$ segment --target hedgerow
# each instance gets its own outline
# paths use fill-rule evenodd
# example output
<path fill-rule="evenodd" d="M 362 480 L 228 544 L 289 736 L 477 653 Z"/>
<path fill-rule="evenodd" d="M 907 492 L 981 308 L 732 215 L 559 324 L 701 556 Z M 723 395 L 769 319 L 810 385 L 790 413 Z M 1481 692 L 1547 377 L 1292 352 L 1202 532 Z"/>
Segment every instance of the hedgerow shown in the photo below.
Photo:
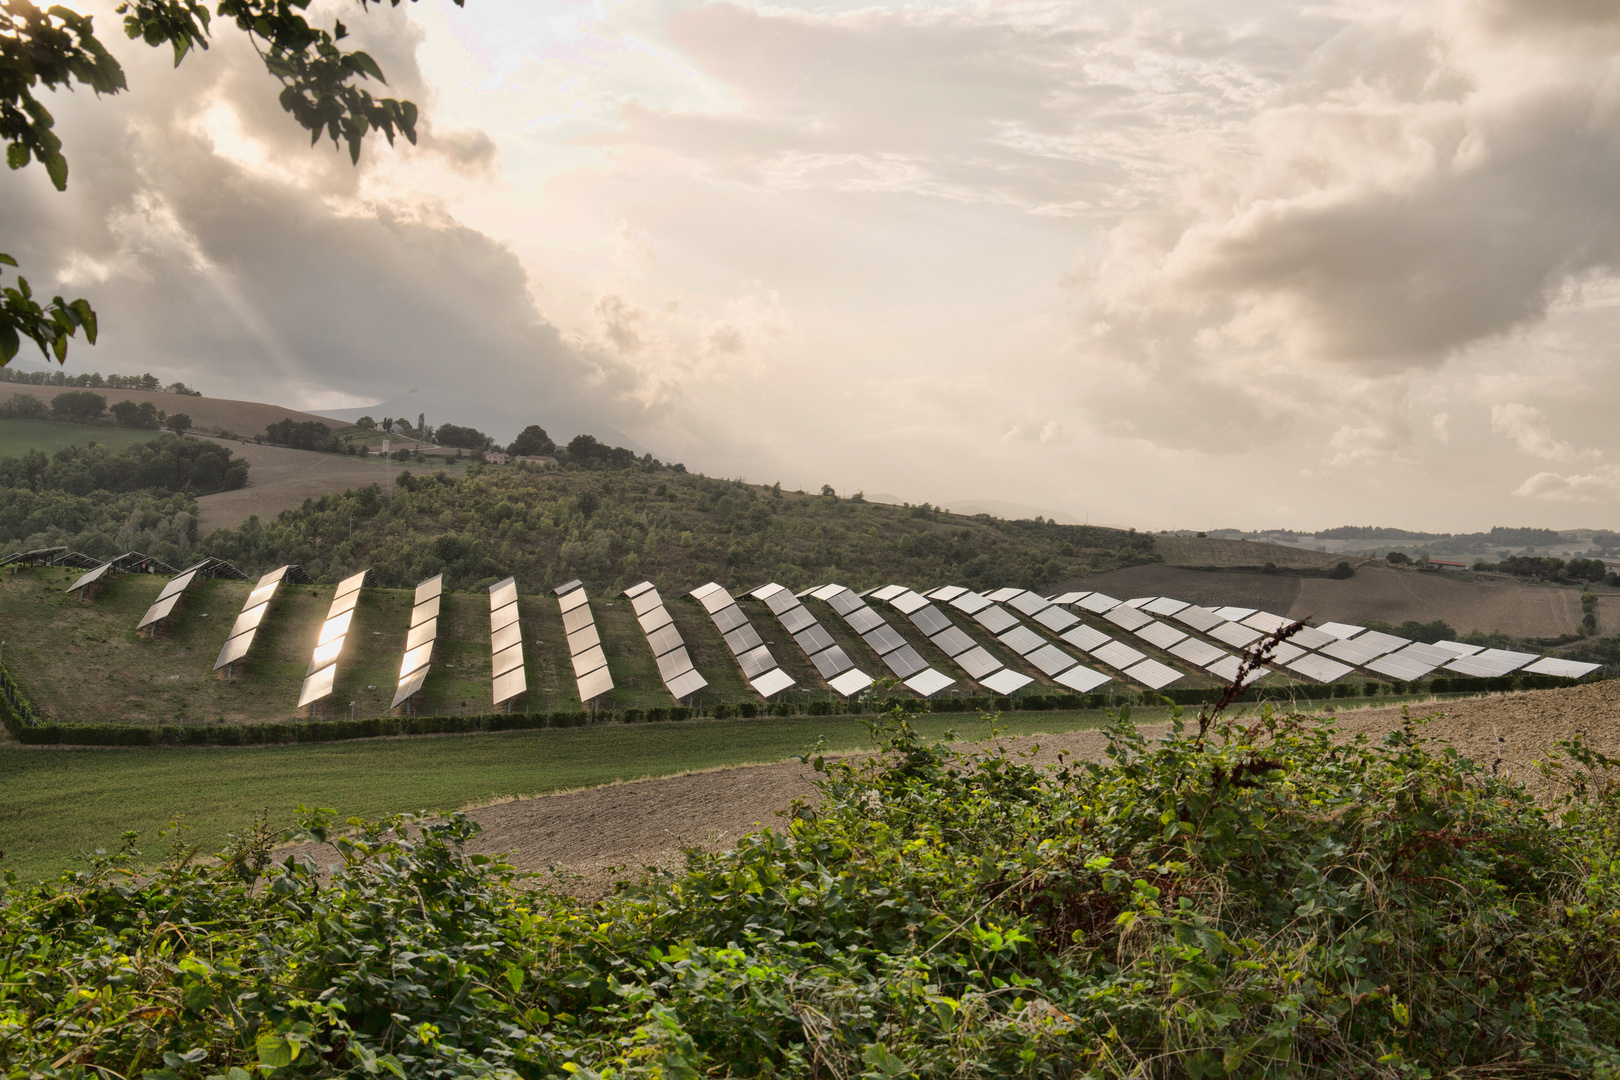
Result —
<path fill-rule="evenodd" d="M 277 856 L 263 827 L 247 831 L 213 862 L 178 842 L 160 866 L 136 875 L 133 843 L 48 886 L 9 885 L 0 904 L 0 1056 L 10 1077 L 444 1077 L 955 1076 L 1218 1077 L 1615 1076 L 1620 1068 L 1620 852 L 1612 762 L 1576 742 L 1548 772 L 1569 794 L 1546 805 L 1407 725 L 1379 743 L 1344 737 L 1328 722 L 1263 712 L 1250 727 L 1208 719 L 1149 742 L 1123 713 L 1109 729 L 1108 760 L 1036 768 L 1027 758 L 924 744 L 898 709 L 873 723 L 880 755 L 835 763 L 814 755 L 822 796 L 724 854 L 689 853 L 684 871 L 652 874 L 598 902 L 578 901 L 466 847 L 478 830 L 465 816 L 354 822 L 337 834 L 330 811 L 305 812 L 301 837 L 329 842 L 330 873 L 303 851 Z"/>

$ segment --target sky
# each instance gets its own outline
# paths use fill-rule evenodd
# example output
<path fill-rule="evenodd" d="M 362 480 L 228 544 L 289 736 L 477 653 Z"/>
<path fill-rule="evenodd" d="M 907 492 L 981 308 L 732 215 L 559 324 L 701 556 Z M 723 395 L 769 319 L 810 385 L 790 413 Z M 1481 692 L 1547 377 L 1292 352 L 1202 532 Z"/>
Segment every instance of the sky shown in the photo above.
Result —
<path fill-rule="evenodd" d="M 989 498 L 1135 528 L 1320 528 L 1359 523 L 1458 533 L 1503 525 L 1620 529 L 1620 0 L 1456 0 L 1293 5 L 1257 0 L 861 4 L 426 0 L 392 9 L 316 0 L 314 20 L 341 18 L 423 116 L 418 146 L 371 140 L 359 163 L 306 137 L 276 105 L 277 88 L 239 33 L 221 25 L 212 48 L 172 70 L 170 56 L 124 40 L 109 3 L 80 3 L 130 74 L 127 95 L 56 94 L 51 101 L 72 171 L 64 194 L 37 167 L 4 176 L 0 237 L 38 290 L 88 296 L 101 314 L 101 343 L 74 349 L 67 370 L 158 374 L 221 395 L 326 411 L 382 403 L 508 437 L 530 422 L 562 436 L 588 431 L 712 475 L 944 504 Z"/>

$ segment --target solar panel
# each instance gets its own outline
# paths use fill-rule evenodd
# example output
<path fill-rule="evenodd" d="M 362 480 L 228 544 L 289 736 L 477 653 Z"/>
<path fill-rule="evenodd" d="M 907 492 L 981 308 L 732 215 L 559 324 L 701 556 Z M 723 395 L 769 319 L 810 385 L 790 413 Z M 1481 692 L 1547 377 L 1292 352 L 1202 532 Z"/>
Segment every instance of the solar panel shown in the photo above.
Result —
<path fill-rule="evenodd" d="M 1306 650 L 1286 641 L 1273 645 L 1268 658 L 1277 663 L 1285 664 L 1305 654 Z"/>
<path fill-rule="evenodd" d="M 1024 591 L 1009 600 L 1009 605 L 1027 616 L 1033 617 L 1040 612 L 1052 606 L 1050 602 L 1032 592 Z"/>
<path fill-rule="evenodd" d="M 904 614 L 909 615 L 921 608 L 930 606 L 927 599 L 912 591 L 907 590 L 889 601 L 893 606 Z"/>
<path fill-rule="evenodd" d="M 818 623 L 794 636 L 794 640 L 806 655 L 812 655 L 833 646 L 834 640 L 830 633 Z"/>
<path fill-rule="evenodd" d="M 833 596 L 841 592 L 847 591 L 844 586 L 836 583 L 829 583 L 829 584 L 821 586 L 810 591 L 809 595 L 819 600 L 827 601 Z"/>
<path fill-rule="evenodd" d="M 403 679 L 429 663 L 434 643 L 430 641 L 406 652 L 403 656 L 398 678 Z"/>
<path fill-rule="evenodd" d="M 648 590 L 656 591 L 653 585 L 650 581 L 644 581 L 626 589 L 623 594 L 627 598 L 634 599 L 640 596 Z"/>
<path fill-rule="evenodd" d="M 1532 654 L 1499 649 L 1488 649 L 1478 655 L 1474 658 L 1499 664 L 1508 665 L 1505 670 L 1510 671 L 1515 670 L 1532 662 L 1538 658 L 1536 654 Z"/>
<path fill-rule="evenodd" d="M 1030 677 L 1005 668 L 977 681 L 994 693 L 1004 696 L 1009 695 L 1035 681 Z"/>
<path fill-rule="evenodd" d="M 672 625 L 673 619 L 666 607 L 661 604 L 639 617 L 638 621 L 645 633 L 650 634 L 662 627 Z"/>
<path fill-rule="evenodd" d="M 1584 677 L 1602 666 L 1594 663 L 1580 662 L 1561 658 L 1543 657 L 1523 669 L 1531 673 L 1575 679 Z"/>
<path fill-rule="evenodd" d="M 1054 677 L 1056 682 L 1080 693 L 1088 693 L 1111 680 L 1108 676 L 1080 664 L 1076 665 Z"/>
<path fill-rule="evenodd" d="M 576 578 L 556 586 L 553 590 L 554 595 L 560 597 L 572 591 L 578 590 L 583 588 L 583 584 L 581 580 Z"/>
<path fill-rule="evenodd" d="M 926 594 L 931 599 L 943 602 L 948 602 L 968 591 L 964 588 L 959 586 L 947 585 L 935 589 Z"/>
<path fill-rule="evenodd" d="M 928 668 L 905 681 L 903 685 L 926 698 L 947 688 L 956 681 L 932 668 Z"/>
<path fill-rule="evenodd" d="M 737 628 L 723 635 L 725 642 L 734 655 L 739 656 L 761 646 L 763 642 L 761 637 L 751 625 L 745 623 Z"/>
<path fill-rule="evenodd" d="M 902 647 L 905 643 L 904 637 L 885 624 L 877 627 L 863 635 L 863 640 L 880 656 Z"/>
<path fill-rule="evenodd" d="M 858 669 L 853 669 L 833 679 L 828 681 L 829 686 L 841 695 L 847 697 L 852 696 L 865 690 L 871 686 L 873 682 L 872 677 Z"/>
<path fill-rule="evenodd" d="M 1005 587 L 986 594 L 986 598 L 996 603 L 1005 603 L 1022 594 L 1025 590 L 1015 587 Z"/>
<path fill-rule="evenodd" d="M 492 705 L 499 706 L 527 691 L 525 669 L 521 666 L 492 679 Z"/>
<path fill-rule="evenodd" d="M 1228 621 L 1239 622 L 1257 613 L 1257 609 L 1237 606 L 1227 606 L 1215 609 L 1215 614 Z"/>
<path fill-rule="evenodd" d="M 109 561 L 98 566 L 82 575 L 64 590 L 71 593 L 95 583 L 105 576 L 113 566 L 113 562 Z"/>
<path fill-rule="evenodd" d="M 661 679 L 667 684 L 686 671 L 694 667 L 686 649 L 683 645 L 658 657 L 656 662 L 660 672 Z"/>
<path fill-rule="evenodd" d="M 1292 643 L 1308 649 L 1319 649 L 1337 639 L 1315 627 L 1303 626 L 1288 639 Z"/>
<path fill-rule="evenodd" d="M 391 706 L 395 708 L 421 690 L 429 673 L 429 668 L 420 668 L 401 680 L 398 686 Z"/>
<path fill-rule="evenodd" d="M 768 698 L 794 685 L 795 680 L 783 670 L 776 668 L 751 681 L 751 685 L 755 691 L 763 697 Z"/>
<path fill-rule="evenodd" d="M 1128 599 L 1123 603 L 1127 606 L 1134 608 L 1140 608 L 1157 598 L 1153 596 L 1144 596 L 1135 598 Z"/>
<path fill-rule="evenodd" d="M 1396 652 L 1378 657 L 1364 665 L 1369 670 L 1398 680 L 1415 681 L 1429 674 L 1437 665 L 1424 662 L 1415 657 L 1409 657 Z"/>
<path fill-rule="evenodd" d="M 797 633 L 809 627 L 817 625 L 817 620 L 804 606 L 795 600 L 795 606 L 779 614 L 779 620 L 784 628 L 791 634 Z"/>
<path fill-rule="evenodd" d="M 880 601 L 889 601 L 909 590 L 904 586 L 890 584 L 870 591 L 867 595 L 871 599 L 876 599 Z"/>
<path fill-rule="evenodd" d="M 882 660 L 894 673 L 900 679 L 906 679 L 928 667 L 926 663 L 911 645 L 907 644 L 882 656 Z"/>
<path fill-rule="evenodd" d="M 1173 616 L 1182 609 L 1191 605 L 1186 602 L 1167 597 L 1159 597 L 1142 606 L 1144 610 L 1157 615 L 1168 617 Z"/>
<path fill-rule="evenodd" d="M 607 662 L 603 650 L 598 646 L 594 646 L 571 657 L 571 662 L 576 678 L 606 666 Z"/>
<path fill-rule="evenodd" d="M 661 656 L 675 648 L 681 647 L 684 643 L 682 637 L 676 628 L 671 624 L 666 624 L 646 635 L 649 645 L 654 656 Z"/>
<path fill-rule="evenodd" d="M 271 599 L 279 588 L 281 582 L 277 581 L 255 587 L 250 593 L 243 605 L 243 610 L 253 607 L 266 602 Z"/>
<path fill-rule="evenodd" d="M 361 593 L 357 591 L 353 591 L 343 596 L 335 598 L 332 603 L 329 615 L 352 611 L 357 606 Z"/>
<path fill-rule="evenodd" d="M 1122 672 L 1125 676 L 1156 690 L 1168 685 L 1183 678 L 1183 673 L 1152 659 L 1147 659 Z"/>
<path fill-rule="evenodd" d="M 595 622 L 592 613 L 588 605 L 581 605 L 570 611 L 563 613 L 562 620 L 565 633 L 572 633 Z M 515 611 L 516 605 L 511 605 Z"/>
<path fill-rule="evenodd" d="M 607 667 L 603 667 L 576 679 L 580 696 L 582 702 L 589 702 L 613 689 L 614 684 Z"/>
<path fill-rule="evenodd" d="M 913 624 L 927 636 L 931 637 L 952 628 L 952 624 L 948 617 L 931 604 L 926 604 L 921 608 L 910 612 L 908 617 Z"/>
<path fill-rule="evenodd" d="M 1205 669 L 1229 684 L 1236 681 L 1242 668 L 1242 663 L 1237 657 L 1229 656 L 1209 666 Z M 1246 687 L 1272 673 L 1270 669 L 1260 666 L 1254 666 L 1242 679 L 1242 686 Z"/>
<path fill-rule="evenodd" d="M 1107 635 L 1089 626 L 1081 625 L 1075 627 L 1061 635 L 1063 640 L 1089 653 L 1110 643 L 1112 639 Z"/>
<path fill-rule="evenodd" d="M 631 599 L 632 609 L 638 618 L 655 609 L 663 606 L 663 602 L 656 588 L 649 588 Z"/>
<path fill-rule="evenodd" d="M 1387 653 L 1411 644 L 1411 640 L 1388 634 L 1369 630 L 1353 639 L 1359 644 L 1380 649 L 1383 652 Z"/>
<path fill-rule="evenodd" d="M 690 591 L 688 595 L 692 598 L 701 602 L 704 598 L 717 591 L 723 591 L 722 587 L 717 583 L 711 581 Z"/>
<path fill-rule="evenodd" d="M 797 597 L 790 591 L 784 588 L 765 600 L 767 607 L 775 614 L 779 616 L 790 609 L 803 606 Z"/>
<path fill-rule="evenodd" d="M 1024 659 L 1050 677 L 1054 676 L 1077 663 L 1076 659 L 1053 645 L 1048 644 L 1029 653 Z"/>
<path fill-rule="evenodd" d="M 999 634 L 1019 624 L 1018 619 L 1003 608 L 996 606 L 990 606 L 974 614 L 973 618 L 988 629 L 992 633 Z"/>
<path fill-rule="evenodd" d="M 1422 643 L 1413 643 L 1400 650 L 1397 655 L 1427 663 L 1432 667 L 1441 665 L 1454 659 L 1454 655 L 1446 650 L 1433 645 Z"/>
<path fill-rule="evenodd" d="M 516 644 L 521 641 L 521 629 L 519 623 L 515 622 L 491 633 L 491 653 L 499 652 Z M 416 635 L 418 630 L 427 629 L 436 625 L 436 623 L 428 623 L 412 631 L 412 635 Z M 429 640 L 435 635 L 428 633 L 420 638 L 417 643 L 421 640 Z M 407 637 L 408 648 L 412 645 L 413 637 Z"/>
<path fill-rule="evenodd" d="M 1374 643 L 1364 644 L 1354 639 L 1331 642 L 1321 650 L 1322 655 L 1357 666 L 1361 666 L 1387 651 Z"/>
<path fill-rule="evenodd" d="M 1244 649 L 1264 636 L 1259 632 L 1240 623 L 1228 622 L 1214 628 L 1209 631 L 1210 636 L 1237 648 Z"/>
<path fill-rule="evenodd" d="M 159 601 L 183 593 L 196 577 L 196 572 L 192 571 L 181 575 L 173 579 L 164 586 L 157 597 Z"/>
<path fill-rule="evenodd" d="M 492 655 L 492 677 L 497 677 L 522 666 L 523 664 L 521 645 L 517 644 Z M 578 665 L 576 661 L 576 675 L 578 672 Z"/>
<path fill-rule="evenodd" d="M 1229 655 L 1219 648 L 1197 639 L 1189 637 L 1167 649 L 1170 653 L 1196 666 L 1205 667 Z"/>
<path fill-rule="evenodd" d="M 707 686 L 707 680 L 694 669 L 687 671 L 666 683 L 667 690 L 678 700 L 686 698 Z"/>
<path fill-rule="evenodd" d="M 166 598 L 160 599 L 149 608 L 137 626 L 137 630 L 142 629 L 159 621 L 169 615 L 180 599 L 180 595 L 176 593 Z"/>
<path fill-rule="evenodd" d="M 999 640 L 1021 655 L 1027 654 L 1041 647 L 1046 644 L 1046 640 L 1028 628 L 1021 625 L 1017 625 L 999 636 Z"/>
<path fill-rule="evenodd" d="M 1077 602 L 1090 594 L 1088 591 L 1071 591 L 1050 598 L 1053 605 L 1069 605 Z"/>
<path fill-rule="evenodd" d="M 767 647 L 762 645 L 752 650 L 741 654 L 737 658 L 746 678 L 751 681 L 768 671 L 778 666 L 774 658 Z"/>
<path fill-rule="evenodd" d="M 1073 613 L 1054 605 L 1045 609 L 1034 616 L 1035 620 L 1055 633 L 1061 633 L 1080 621 Z"/>
<path fill-rule="evenodd" d="M 241 659 L 247 652 L 252 642 L 252 634 L 247 634 L 230 638 L 223 647 L 214 666 L 217 669 Z"/>
<path fill-rule="evenodd" d="M 846 617 L 854 611 L 866 606 L 864 600 L 849 590 L 840 586 L 840 590 L 825 601 L 839 614 Z"/>
<path fill-rule="evenodd" d="M 1484 647 L 1448 640 L 1443 640 L 1435 642 L 1435 647 L 1442 649 L 1458 657 L 1473 655 L 1483 651 Z"/>
<path fill-rule="evenodd" d="M 735 606 L 735 600 L 722 588 L 704 595 L 699 601 L 705 609 L 711 616 L 723 609 Z"/>
<path fill-rule="evenodd" d="M 517 604 L 509 604 L 491 613 L 491 631 L 493 632 L 505 626 L 518 622 L 519 618 Z"/>
<path fill-rule="evenodd" d="M 864 606 L 849 613 L 846 617 L 846 621 L 851 628 L 860 634 L 864 634 L 878 627 L 887 626 L 880 615 L 869 607 Z"/>
<path fill-rule="evenodd" d="M 1320 625 L 1317 629 L 1339 640 L 1346 639 L 1362 632 L 1365 627 L 1335 622 L 1328 622 Z"/>
<path fill-rule="evenodd" d="M 1117 641 L 1093 651 L 1091 655 L 1100 662 L 1117 669 L 1123 670 L 1145 659 L 1146 655 Z"/>
<path fill-rule="evenodd" d="M 770 582 L 753 590 L 747 594 L 754 598 L 762 601 L 769 597 L 784 590 L 785 586 L 775 582 Z"/>
<path fill-rule="evenodd" d="M 600 636 L 595 625 L 592 623 L 567 636 L 570 655 L 576 655 L 592 647 L 600 644 Z"/>
<path fill-rule="evenodd" d="M 1100 614 L 1106 613 L 1119 605 L 1120 601 L 1103 593 L 1097 592 L 1089 595 L 1078 602 L 1080 607 L 1085 610 Z"/>
<path fill-rule="evenodd" d="M 829 681 L 856 665 L 839 646 L 834 645 L 811 656 L 810 659 L 823 679 Z"/>
<path fill-rule="evenodd" d="M 984 677 L 1004 666 L 1000 661 L 982 647 L 975 646 L 953 657 L 953 662 L 974 679 L 982 682 Z"/>
<path fill-rule="evenodd" d="M 1257 611 L 1247 617 L 1238 621 L 1265 634 L 1271 634 L 1291 624 L 1292 620 L 1264 611 Z"/>
<path fill-rule="evenodd" d="M 420 604 L 430 597 L 438 597 L 442 591 L 442 573 L 422 582 L 415 588 L 413 604 Z"/>
<path fill-rule="evenodd" d="M 353 612 L 345 612 L 336 616 L 328 618 L 322 627 L 317 640 L 318 645 L 327 643 L 345 635 L 351 624 Z"/>
<path fill-rule="evenodd" d="M 570 591 L 559 598 L 561 612 L 567 613 L 588 605 L 588 595 L 582 587 Z"/>
<path fill-rule="evenodd" d="M 974 641 L 970 636 L 955 626 L 951 627 L 932 636 L 931 641 L 947 655 L 954 657 L 963 652 L 974 647 Z"/>
<path fill-rule="evenodd" d="M 966 592 L 947 602 L 952 606 L 972 616 L 993 603 L 986 598 L 974 592 Z"/>
<path fill-rule="evenodd" d="M 358 590 L 365 584 L 366 578 L 370 571 L 366 570 L 352 575 L 340 581 L 335 591 L 334 598 L 341 597 Z"/>
<path fill-rule="evenodd" d="M 1185 639 L 1188 635 L 1164 623 L 1156 621 L 1151 621 L 1134 631 L 1137 636 L 1159 648 L 1168 650 L 1174 644 Z"/>
<path fill-rule="evenodd" d="M 331 664 L 306 677 L 301 686 L 297 707 L 301 708 L 327 696 L 332 692 L 335 680 L 336 666 Z"/>
<path fill-rule="evenodd" d="M 1331 683 L 1354 670 L 1349 666 L 1317 654 L 1307 655 L 1284 665 L 1288 670 L 1325 684 Z"/>
<path fill-rule="evenodd" d="M 1222 625 L 1226 621 L 1212 611 L 1195 605 L 1189 605 L 1172 616 L 1176 620 L 1201 632 L 1208 632 L 1215 627 Z"/>
<path fill-rule="evenodd" d="M 1104 618 L 1128 631 L 1133 631 L 1154 621 L 1153 617 L 1139 609 L 1133 608 L 1126 605 L 1120 605 L 1106 614 Z"/>

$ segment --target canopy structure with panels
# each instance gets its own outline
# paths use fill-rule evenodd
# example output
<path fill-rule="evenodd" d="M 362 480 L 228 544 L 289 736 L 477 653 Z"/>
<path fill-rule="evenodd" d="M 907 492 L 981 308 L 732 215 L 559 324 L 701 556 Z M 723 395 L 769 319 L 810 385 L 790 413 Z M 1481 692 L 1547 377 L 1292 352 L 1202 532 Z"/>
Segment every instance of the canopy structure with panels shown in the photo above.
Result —
<path fill-rule="evenodd" d="M 96 584 L 105 582 L 115 573 L 143 573 L 177 575 L 179 571 L 158 559 L 132 551 L 91 567 L 64 590 L 70 594 L 78 593 L 81 599 L 87 598 L 89 588 Z M 54 559 L 51 565 L 81 565 L 77 563 L 69 563 L 65 554 Z"/>
<path fill-rule="evenodd" d="M 830 585 L 811 594 L 829 604 L 879 657 L 904 686 L 926 697 L 945 689 L 956 681 L 929 666 L 916 649 L 859 595 L 840 585 Z M 914 612 L 929 604 L 926 600 L 902 586 L 891 585 L 868 591 L 871 597 L 892 603 L 894 598 L 904 595 L 915 597 L 919 603 L 912 605 Z"/>
<path fill-rule="evenodd" d="M 556 587 L 553 591 L 559 602 L 570 658 L 582 704 L 590 704 L 615 687 L 589 604 L 588 596 L 580 580 L 575 579 Z"/>
<path fill-rule="evenodd" d="M 376 587 L 375 574 L 369 569 L 347 577 L 338 584 L 328 614 L 319 631 L 307 674 L 300 690 L 298 708 L 308 706 L 317 710 L 319 701 L 330 695 L 334 688 L 337 666 L 363 587 Z"/>
<path fill-rule="evenodd" d="M 147 610 L 137 625 L 137 632 L 146 631 L 148 636 L 154 635 L 158 623 L 172 612 L 185 591 L 199 575 L 204 563 L 200 563 L 181 572 L 164 586 L 155 601 Z"/>
<path fill-rule="evenodd" d="M 1169 597 L 1140 597 L 1118 603 L 1109 598 L 1095 605 L 1107 608 L 1101 615 L 1105 621 L 1148 644 L 1215 677 L 1230 682 L 1243 663 L 1238 657 L 1152 616 L 1157 615 L 1180 620 L 1185 625 L 1206 632 L 1234 624 L 1209 611 Z M 1150 688 L 1160 689 L 1183 677 L 1180 671 L 1112 638 L 1085 624 L 1064 633 L 1064 639 Z M 1244 676 L 1245 686 L 1272 673 L 1269 668 L 1255 667 Z M 1250 641 L 1261 636 L 1251 628 L 1240 627 L 1239 640 Z M 1084 594 L 1072 603 L 1084 608 L 1086 599 L 1099 594 Z"/>
<path fill-rule="evenodd" d="M 227 679 L 232 673 L 235 663 L 245 658 L 261 625 L 268 614 L 270 602 L 282 584 L 312 584 L 312 579 L 299 565 L 288 564 L 271 571 L 262 576 L 246 598 L 241 612 L 232 627 L 214 665 L 214 671 L 225 667 Z"/>
<path fill-rule="evenodd" d="M 874 679 L 861 670 L 803 603 L 801 598 L 782 586 L 773 582 L 754 590 L 750 595 L 764 603 L 810 660 L 829 687 L 843 696 L 849 697 L 870 687 Z M 816 589 L 806 595 L 815 595 Z"/>
<path fill-rule="evenodd" d="M 437 633 L 442 587 L 442 573 L 422 582 L 415 589 L 412 612 L 392 707 L 397 709 L 403 705 L 409 711 L 416 695 L 422 689 L 430 670 L 430 664 Z"/>
<path fill-rule="evenodd" d="M 661 678 L 670 694 L 678 701 L 687 700 L 709 683 L 695 668 L 683 639 L 658 591 L 650 581 L 643 581 L 621 593 L 629 600 L 655 658 Z"/>
<path fill-rule="evenodd" d="M 492 673 L 491 677 L 492 705 L 507 710 L 514 699 L 527 691 L 526 672 L 517 600 L 518 594 L 515 579 L 508 577 L 489 586 Z"/>
<path fill-rule="evenodd" d="M 795 680 L 784 671 L 729 592 L 717 583 L 711 581 L 687 594 L 705 608 L 741 668 L 744 676 L 756 693 L 767 699 L 795 684 Z"/>

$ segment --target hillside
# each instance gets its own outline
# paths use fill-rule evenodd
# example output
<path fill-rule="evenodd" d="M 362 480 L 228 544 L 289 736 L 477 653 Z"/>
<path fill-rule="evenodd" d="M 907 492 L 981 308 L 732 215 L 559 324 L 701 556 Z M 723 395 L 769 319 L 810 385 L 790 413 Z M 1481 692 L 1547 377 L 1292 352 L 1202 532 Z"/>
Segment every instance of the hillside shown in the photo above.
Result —
<path fill-rule="evenodd" d="M 229 432 L 248 437 L 262 435 L 268 425 L 286 420 L 320 423 L 334 429 L 347 426 L 337 421 L 272 404 L 134 390 L 95 388 L 90 391 L 103 396 L 110 406 L 126 399 L 138 404 L 150 403 L 157 409 L 171 414 L 184 413 L 190 417 L 196 429 L 212 433 Z M 8 383 L 0 383 L 0 404 L 19 396 L 32 396 L 48 407 L 53 398 L 71 388 Z"/>
<path fill-rule="evenodd" d="M 1261 569 L 1269 563 L 1281 570 L 1296 571 L 1324 571 L 1332 569 L 1344 557 L 1288 546 L 1239 540 L 1171 535 L 1160 535 L 1155 538 L 1156 549 L 1166 565 L 1196 568 L 1219 569 Z"/>

